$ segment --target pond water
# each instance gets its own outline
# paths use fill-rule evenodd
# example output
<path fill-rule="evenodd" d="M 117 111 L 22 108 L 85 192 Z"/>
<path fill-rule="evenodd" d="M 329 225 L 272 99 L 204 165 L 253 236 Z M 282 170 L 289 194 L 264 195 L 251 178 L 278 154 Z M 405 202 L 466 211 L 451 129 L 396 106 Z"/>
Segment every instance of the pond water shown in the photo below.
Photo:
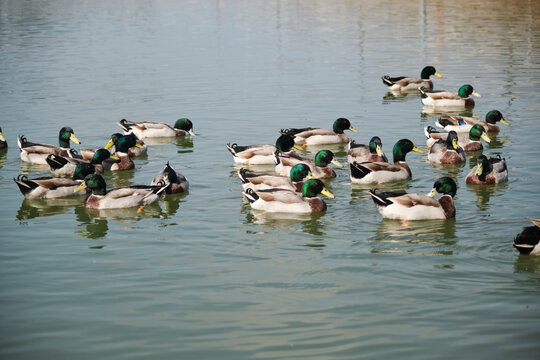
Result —
<path fill-rule="evenodd" d="M 534 358 L 540 348 L 540 258 L 521 256 L 512 246 L 514 236 L 528 223 L 526 217 L 540 217 L 538 198 L 539 155 L 540 3 L 533 1 L 302 1 L 128 1 L 8 0 L 0 2 L 0 124 L 10 148 L 0 153 L 0 317 L 0 357 L 8 359 L 237 359 L 480 358 Z M 424 65 L 433 65 L 445 78 L 434 78 L 435 88 L 455 91 L 468 82 L 482 95 L 470 113 L 483 118 L 488 110 L 499 109 L 511 124 L 493 137 L 483 154 L 506 157 L 509 168 L 509 182 L 481 188 L 465 185 L 465 176 L 475 163 L 474 156 L 461 166 L 433 166 L 424 155 L 412 153 L 406 157 L 414 175 L 411 181 L 387 185 L 383 189 L 427 193 L 438 176 L 449 175 L 457 179 L 456 219 L 409 222 L 382 220 L 364 186 L 351 186 L 347 168 L 336 169 L 337 178 L 326 182 L 336 199 L 327 199 L 328 211 L 308 216 L 259 214 L 242 198 L 240 182 L 225 144 L 274 143 L 281 128 L 313 126 L 328 128 L 337 117 L 347 117 L 360 133 L 350 135 L 361 144 L 378 134 L 388 155 L 397 139 L 406 138 L 425 148 L 424 126 L 432 125 L 439 115 L 423 108 L 418 93 L 391 94 L 381 82 L 381 75 L 418 75 Z M 146 157 L 135 160 L 136 169 L 104 175 L 109 187 L 149 183 L 167 161 L 190 180 L 190 194 L 173 196 L 143 210 L 87 211 L 82 199 L 25 201 L 12 179 L 20 174 L 33 177 L 49 175 L 48 168 L 21 163 L 16 137 L 23 134 L 31 141 L 56 143 L 59 128 L 70 125 L 85 147 L 103 147 L 121 119 L 172 122 L 184 116 L 194 121 L 195 138 L 152 141 Z M 347 162 L 344 146 L 332 146 L 341 162 Z"/>

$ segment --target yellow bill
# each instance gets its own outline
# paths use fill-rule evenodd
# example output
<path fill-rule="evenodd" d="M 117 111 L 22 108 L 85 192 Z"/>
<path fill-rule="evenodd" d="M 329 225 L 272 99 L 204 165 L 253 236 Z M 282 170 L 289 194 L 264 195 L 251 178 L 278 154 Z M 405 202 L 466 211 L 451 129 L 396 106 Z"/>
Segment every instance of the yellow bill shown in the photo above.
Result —
<path fill-rule="evenodd" d="M 334 158 L 331 162 L 333 164 L 339 167 L 343 167 L 343 166 L 339 161 Z"/>
<path fill-rule="evenodd" d="M 479 93 L 474 90 L 473 89 L 472 95 L 473 95 L 480 98 L 481 96 Z"/>
<path fill-rule="evenodd" d="M 356 133 L 358 133 L 358 131 L 354 128 L 351 126 L 350 125 L 349 130 L 350 130 Z"/>
<path fill-rule="evenodd" d="M 500 121 L 502 121 L 500 122 L 508 126 L 511 126 L 510 123 L 509 123 L 503 118 L 502 117 Z"/>
<path fill-rule="evenodd" d="M 434 188 L 426 195 L 432 197 L 436 195 L 437 193 L 438 195 L 438 191 Z"/>
<path fill-rule="evenodd" d="M 114 141 L 111 139 L 110 139 L 107 144 L 106 144 L 104 148 L 107 149 L 111 148 L 114 144 Z"/>
<path fill-rule="evenodd" d="M 412 151 L 414 151 L 421 154 L 424 154 L 424 151 L 420 149 L 415 146 L 414 145 Z"/>
<path fill-rule="evenodd" d="M 81 144 L 81 143 L 77 138 L 74 133 L 71 133 L 70 138 L 70 140 L 77 144 Z"/>
<path fill-rule="evenodd" d="M 87 186 L 85 182 L 82 183 L 73 191 L 76 192 L 82 191 L 82 190 L 87 188 Z"/>
<path fill-rule="evenodd" d="M 434 75 L 437 77 L 442 78 L 442 75 L 440 73 L 436 72 L 435 73 Z"/>
<path fill-rule="evenodd" d="M 491 141 L 491 140 L 487 134 L 488 133 L 484 132 L 481 134 L 481 138 L 488 143 L 492 142 Z"/>
<path fill-rule="evenodd" d="M 322 194 L 332 199 L 336 197 L 330 192 L 330 191 L 325 188 L 323 188 L 322 192 L 321 190 L 321 194 Z"/>
<path fill-rule="evenodd" d="M 303 147 L 297 144 L 293 145 L 294 148 L 300 151 L 303 151 L 304 149 Z"/>

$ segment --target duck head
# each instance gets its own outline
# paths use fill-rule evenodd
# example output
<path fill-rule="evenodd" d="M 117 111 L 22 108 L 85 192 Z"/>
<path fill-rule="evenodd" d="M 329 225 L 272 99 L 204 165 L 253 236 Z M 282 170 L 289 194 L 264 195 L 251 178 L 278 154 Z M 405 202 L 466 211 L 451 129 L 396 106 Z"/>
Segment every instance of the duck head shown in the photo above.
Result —
<path fill-rule="evenodd" d="M 319 193 L 324 195 L 330 198 L 334 198 L 335 197 L 331 192 L 327 190 L 321 180 L 317 179 L 310 179 L 306 181 L 305 181 L 302 187 L 302 193 L 304 197 L 314 197 L 318 195 Z"/>
<path fill-rule="evenodd" d="M 73 129 L 69 127 L 62 127 L 59 132 L 59 146 L 63 148 L 70 148 L 70 140 L 77 144 L 81 144 L 81 143 L 77 138 L 74 133 Z"/>
<path fill-rule="evenodd" d="M 315 156 L 315 157 L 314 161 L 316 166 L 321 167 L 325 167 L 332 163 L 338 167 L 342 167 L 343 165 L 336 159 L 334 154 L 332 151 L 328 150 L 320 150 Z"/>
<path fill-rule="evenodd" d="M 477 97 L 481 97 L 481 95 L 475 91 L 473 87 L 471 85 L 467 84 L 462 86 L 461 86 L 458 91 L 458 95 L 462 98 L 466 98 L 470 96 L 471 95 L 473 95 Z"/>
<path fill-rule="evenodd" d="M 343 134 L 345 129 L 346 130 L 350 130 L 354 132 L 358 133 L 358 131 L 352 127 L 352 126 L 349 120 L 345 118 L 339 118 L 334 121 L 333 126 L 333 131 L 337 134 Z"/>
<path fill-rule="evenodd" d="M 432 197 L 437 194 L 440 193 L 447 195 L 449 195 L 453 198 L 455 195 L 457 191 L 457 186 L 455 182 L 452 178 L 448 177 L 442 177 L 438 179 L 435 182 L 431 191 L 431 192 L 427 195 Z"/>
<path fill-rule="evenodd" d="M 408 139 L 402 139 L 395 143 L 393 150 L 393 154 L 394 162 L 403 161 L 405 161 L 406 155 L 408 152 L 412 151 L 423 154 L 425 152 L 424 151 L 416 147 L 413 143 L 413 142 Z"/>
<path fill-rule="evenodd" d="M 106 195 L 106 185 L 105 181 L 101 175 L 95 174 L 90 174 L 85 177 L 83 182 L 80 186 L 75 189 L 75 192 L 80 191 L 86 188 L 90 189 L 94 195 Z"/>

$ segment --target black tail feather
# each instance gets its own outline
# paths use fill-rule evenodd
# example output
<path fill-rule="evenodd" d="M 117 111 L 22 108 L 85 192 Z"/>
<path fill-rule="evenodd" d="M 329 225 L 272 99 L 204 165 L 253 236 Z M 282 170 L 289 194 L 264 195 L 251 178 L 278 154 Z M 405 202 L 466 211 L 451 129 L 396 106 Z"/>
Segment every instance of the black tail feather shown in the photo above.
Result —
<path fill-rule="evenodd" d="M 363 178 L 371 172 L 371 170 L 366 167 L 355 161 L 351 164 L 350 165 L 351 176 L 354 178 L 358 179 L 362 179 Z"/>
<path fill-rule="evenodd" d="M 47 156 L 46 161 L 52 170 L 56 170 L 60 169 L 67 164 L 68 160 L 60 156 L 54 155 L 55 154 L 51 154 Z"/>

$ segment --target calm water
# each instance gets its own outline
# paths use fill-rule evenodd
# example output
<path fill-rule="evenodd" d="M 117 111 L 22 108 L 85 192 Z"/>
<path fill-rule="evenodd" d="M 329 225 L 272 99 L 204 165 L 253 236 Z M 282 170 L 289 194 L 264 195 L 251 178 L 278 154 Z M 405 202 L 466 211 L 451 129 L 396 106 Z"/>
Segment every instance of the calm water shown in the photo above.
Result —
<path fill-rule="evenodd" d="M 0 156 L 0 318 L 0 359 L 335 359 L 536 358 L 540 345 L 540 258 L 520 256 L 512 247 L 513 237 L 528 223 L 524 217 L 540 217 L 538 200 L 540 80 L 540 3 L 536 1 L 298 1 L 37 1 L 0 0 L 0 125 L 10 145 Z M 438 176 L 449 174 L 458 179 L 456 220 L 411 222 L 408 227 L 381 218 L 363 187 L 350 187 L 346 168 L 327 184 L 337 199 L 327 201 L 328 212 L 311 216 L 260 215 L 243 201 L 231 157 L 223 144 L 274 143 L 280 128 L 307 126 L 329 127 L 337 117 L 347 117 L 361 133 L 352 135 L 359 143 L 379 134 L 388 154 L 396 140 L 406 137 L 425 147 L 423 127 L 432 124 L 437 115 L 424 111 L 417 94 L 391 95 L 380 81 L 380 75 L 416 75 L 429 63 L 446 77 L 435 81 L 435 88 L 454 90 L 468 82 L 483 95 L 473 110 L 482 118 L 490 109 L 499 109 L 513 126 L 504 128 L 483 153 L 506 156 L 510 170 L 509 183 L 480 189 L 465 185 L 465 176 L 475 162 L 453 167 L 435 167 L 415 152 L 408 156 L 414 180 L 385 187 L 426 193 Z M 193 119 L 197 136 L 191 139 L 155 141 L 144 158 L 136 160 L 136 170 L 106 175 L 109 187 L 149 182 L 168 160 L 192 182 L 189 195 L 168 198 L 138 214 L 133 211 L 90 212 L 82 206 L 82 200 L 25 201 L 11 179 L 21 173 L 31 177 L 48 175 L 48 168 L 21 164 L 15 138 L 22 133 L 30 140 L 56 144 L 59 127 L 72 126 L 85 147 L 103 146 L 121 118 L 172 122 L 181 116 Z M 346 161 L 343 147 L 334 147 L 341 161 Z"/>

